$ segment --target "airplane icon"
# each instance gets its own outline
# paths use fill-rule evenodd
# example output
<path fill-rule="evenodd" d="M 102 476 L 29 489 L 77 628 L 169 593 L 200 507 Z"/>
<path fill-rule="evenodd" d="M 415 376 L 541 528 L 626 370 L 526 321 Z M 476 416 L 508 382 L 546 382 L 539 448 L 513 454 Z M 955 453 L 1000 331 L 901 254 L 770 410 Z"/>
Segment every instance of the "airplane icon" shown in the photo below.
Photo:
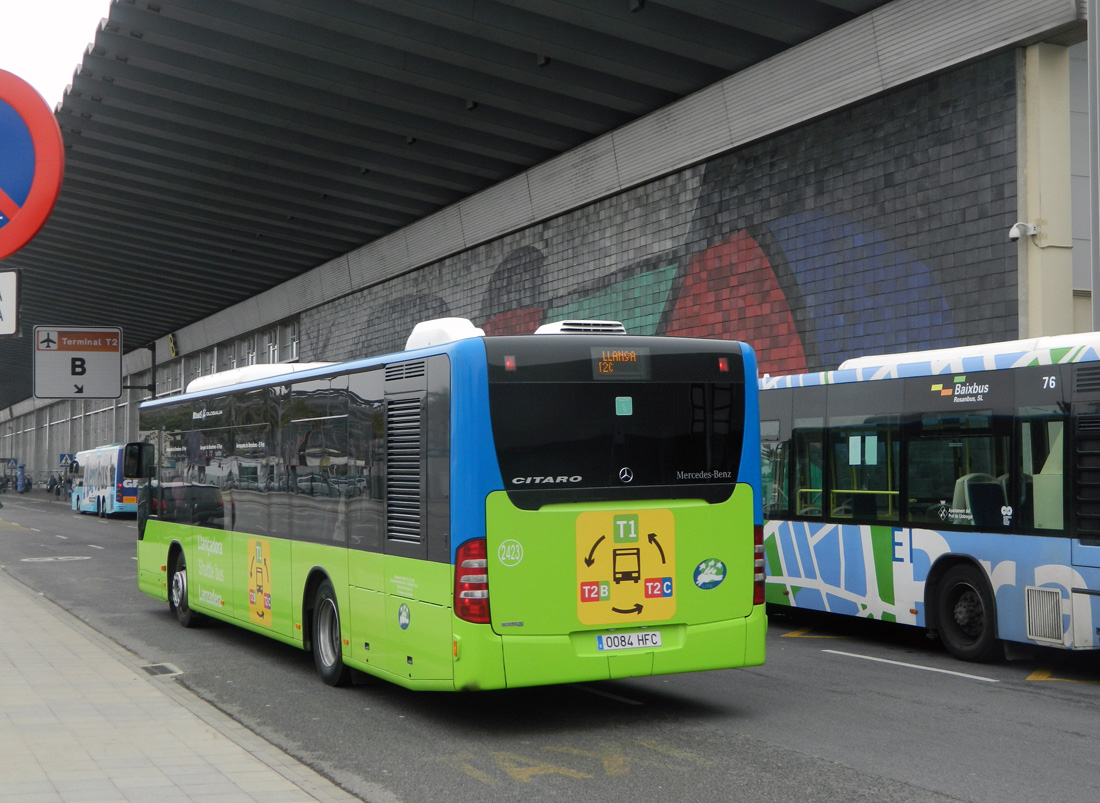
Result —
<path fill-rule="evenodd" d="M 57 341 L 51 337 L 53 333 L 47 332 L 45 338 L 40 341 L 40 345 L 45 349 L 51 349 L 55 346 Z"/>

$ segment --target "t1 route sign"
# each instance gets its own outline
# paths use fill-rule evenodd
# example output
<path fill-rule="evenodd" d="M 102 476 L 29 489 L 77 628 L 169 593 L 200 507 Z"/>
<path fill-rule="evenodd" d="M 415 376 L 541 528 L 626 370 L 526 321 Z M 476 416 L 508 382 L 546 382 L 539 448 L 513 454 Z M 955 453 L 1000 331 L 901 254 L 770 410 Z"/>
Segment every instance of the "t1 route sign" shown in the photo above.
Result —
<path fill-rule="evenodd" d="M 122 330 L 117 327 L 90 327 L 72 328 L 37 326 L 34 330 L 34 397 L 41 399 L 111 399 L 120 397 L 122 390 Z"/>
<path fill-rule="evenodd" d="M 39 94 L 24 79 L 0 69 L 0 157 L 0 259 L 7 257 L 22 247 L 34 237 L 45 222 L 53 208 L 61 188 L 64 159 L 64 147 L 61 132 L 52 111 Z"/>

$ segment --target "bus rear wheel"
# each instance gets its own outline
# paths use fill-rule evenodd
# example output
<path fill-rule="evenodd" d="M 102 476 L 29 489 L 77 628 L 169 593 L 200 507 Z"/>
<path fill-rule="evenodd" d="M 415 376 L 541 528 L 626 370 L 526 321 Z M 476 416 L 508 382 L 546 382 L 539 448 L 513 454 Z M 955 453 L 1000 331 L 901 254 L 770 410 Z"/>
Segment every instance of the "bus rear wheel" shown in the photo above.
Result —
<path fill-rule="evenodd" d="M 188 628 L 196 626 L 201 620 L 201 616 L 189 608 L 187 593 L 187 570 L 184 554 L 180 550 L 173 563 L 169 578 L 169 606 L 182 626 Z"/>
<path fill-rule="evenodd" d="M 314 600 L 312 626 L 312 650 L 317 671 L 322 681 L 331 686 L 344 686 L 350 681 L 350 669 L 342 662 L 342 640 L 338 605 L 334 589 L 330 581 L 326 579 L 318 587 Z"/>
<path fill-rule="evenodd" d="M 959 564 L 948 569 L 938 585 L 936 609 L 939 634 L 948 652 L 960 660 L 975 662 L 987 662 L 996 658 L 1000 644 L 996 636 L 996 615 L 993 595 L 984 576 L 975 566 Z"/>

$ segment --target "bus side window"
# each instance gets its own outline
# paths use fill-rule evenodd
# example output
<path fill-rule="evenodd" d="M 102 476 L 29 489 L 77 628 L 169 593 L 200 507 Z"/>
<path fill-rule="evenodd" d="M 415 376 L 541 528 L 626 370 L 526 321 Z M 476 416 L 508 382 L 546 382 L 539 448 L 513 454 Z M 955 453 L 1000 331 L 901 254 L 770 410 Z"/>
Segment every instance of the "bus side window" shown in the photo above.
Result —
<path fill-rule="evenodd" d="M 1007 530 L 1013 520 L 1003 512 L 1009 503 L 1009 440 L 1002 420 L 983 412 L 958 416 L 929 413 L 920 423 L 920 431 L 909 444 L 908 479 L 908 506 L 910 522 L 948 525 L 994 532 Z"/>
<path fill-rule="evenodd" d="M 822 516 L 823 483 L 824 474 L 823 467 L 823 432 L 819 429 L 796 429 L 793 434 L 795 471 L 793 495 L 795 516 L 818 518 Z"/>
<path fill-rule="evenodd" d="M 880 521 L 897 521 L 899 517 L 898 492 L 898 462 L 900 450 L 897 427 L 888 424 L 875 427 L 840 427 L 830 430 L 830 475 L 831 481 L 830 510 L 833 517 L 868 523 Z"/>
<path fill-rule="evenodd" d="M 385 445 L 386 441 L 384 397 L 384 372 L 378 369 L 349 375 L 349 417 L 348 421 L 349 467 L 354 470 L 355 492 L 347 504 L 346 523 L 350 548 L 379 552 L 383 551 L 383 534 L 385 526 L 384 507 Z"/>
<path fill-rule="evenodd" d="M 940 514 L 952 503 L 956 478 L 954 451 L 950 438 L 929 438 L 910 441 L 908 453 L 908 520 L 913 523 L 924 523 L 937 524 L 945 520 Z"/>
<path fill-rule="evenodd" d="M 789 514 L 789 500 L 787 484 L 788 443 L 780 440 L 780 422 L 776 420 L 766 420 L 761 422 L 761 466 L 763 510 L 765 518 L 786 518 Z"/>
<path fill-rule="evenodd" d="M 1017 517 L 1020 527 L 1047 530 L 1062 530 L 1064 526 L 1064 514 L 1063 437 L 1066 423 L 1060 419 L 1054 420 L 1045 418 L 1021 421 L 1019 430 L 1021 467 L 1020 473 Z"/>

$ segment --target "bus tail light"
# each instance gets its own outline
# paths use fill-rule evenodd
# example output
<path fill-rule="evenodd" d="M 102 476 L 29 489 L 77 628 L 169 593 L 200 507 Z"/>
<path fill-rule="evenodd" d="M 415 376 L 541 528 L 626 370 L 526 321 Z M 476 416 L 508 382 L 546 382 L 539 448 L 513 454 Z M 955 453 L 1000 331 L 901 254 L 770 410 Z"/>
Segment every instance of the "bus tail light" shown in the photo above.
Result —
<path fill-rule="evenodd" d="M 118 483 L 116 487 L 116 502 L 120 504 L 123 502 L 123 483 Z"/>
<path fill-rule="evenodd" d="M 754 588 L 753 605 L 761 605 L 765 603 L 765 567 L 763 533 L 762 525 L 755 525 L 754 530 Z"/>
<path fill-rule="evenodd" d="M 454 613 L 460 619 L 474 623 L 490 623 L 488 578 L 487 573 L 487 543 L 485 538 L 469 540 L 459 547 L 456 554 L 454 601 Z"/>

